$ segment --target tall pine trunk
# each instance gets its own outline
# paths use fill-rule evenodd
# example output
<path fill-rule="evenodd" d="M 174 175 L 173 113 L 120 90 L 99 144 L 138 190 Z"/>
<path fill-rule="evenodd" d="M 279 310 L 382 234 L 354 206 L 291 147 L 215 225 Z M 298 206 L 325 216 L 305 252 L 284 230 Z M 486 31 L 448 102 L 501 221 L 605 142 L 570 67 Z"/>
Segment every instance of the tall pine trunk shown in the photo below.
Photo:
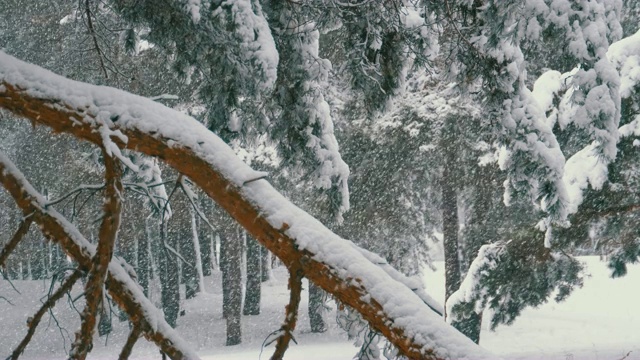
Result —
<path fill-rule="evenodd" d="M 445 303 L 453 293 L 459 289 L 461 282 L 460 264 L 458 250 L 459 245 L 458 241 L 459 225 L 457 199 L 457 176 L 456 167 L 457 156 L 455 119 L 447 119 L 443 130 L 441 146 L 444 161 L 443 166 L 441 182 L 442 202 L 441 206 L 443 226 L 443 237 L 445 268 Z"/>
<path fill-rule="evenodd" d="M 245 299 L 243 313 L 245 315 L 260 315 L 262 268 L 262 246 L 254 239 L 247 235 L 247 243 L 246 264 L 247 268 L 246 275 L 246 284 Z"/>
<path fill-rule="evenodd" d="M 204 283 L 203 263 L 202 261 L 201 248 L 195 211 L 192 210 L 191 213 L 192 237 L 193 243 L 193 247 L 195 263 L 194 263 L 197 276 L 198 284 L 198 290 L 201 292 L 205 292 Z"/>
<path fill-rule="evenodd" d="M 188 299 L 193 298 L 199 291 L 199 277 L 196 268 L 197 264 L 196 253 L 194 246 L 194 236 L 192 220 L 192 207 L 186 195 L 182 191 L 177 191 L 172 198 L 171 204 L 173 212 L 169 224 L 168 230 L 171 237 L 175 238 L 176 248 L 185 261 L 178 258 L 180 262 L 181 274 L 181 281 L 185 286 L 185 297 Z"/>
<path fill-rule="evenodd" d="M 242 243 L 235 226 L 229 226 L 220 233 L 221 248 L 220 261 L 220 266 L 222 273 L 223 299 L 223 315 L 226 319 L 227 337 L 226 346 L 235 345 L 241 343 L 242 337 L 241 324 L 242 302 L 242 276 L 241 272 L 242 260 Z"/>
<path fill-rule="evenodd" d="M 162 308 L 165 316 L 165 320 L 174 328 L 177 323 L 177 319 L 180 309 L 179 277 L 178 266 L 178 260 L 175 254 L 167 247 L 170 247 L 175 250 L 177 244 L 175 240 L 167 236 L 164 227 L 161 227 L 160 234 L 160 240 L 158 258 L 158 271 L 161 284 L 161 296 Z"/>
<path fill-rule="evenodd" d="M 261 245 L 260 244 L 261 248 L 261 281 L 264 282 L 270 280 L 271 276 L 271 257 L 270 253 L 266 248 Z"/>
<path fill-rule="evenodd" d="M 152 237 L 149 221 L 145 219 L 144 223 L 145 233 L 139 237 L 138 242 L 137 255 L 138 263 L 137 269 L 138 281 L 141 286 L 146 297 L 149 297 L 150 264 L 150 245 Z"/>

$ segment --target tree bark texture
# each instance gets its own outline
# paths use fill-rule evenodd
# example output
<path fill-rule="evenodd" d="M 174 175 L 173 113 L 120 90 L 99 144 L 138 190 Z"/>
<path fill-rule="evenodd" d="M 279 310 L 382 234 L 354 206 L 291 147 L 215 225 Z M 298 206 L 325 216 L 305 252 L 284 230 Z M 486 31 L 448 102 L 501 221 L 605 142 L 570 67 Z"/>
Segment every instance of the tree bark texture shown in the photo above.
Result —
<path fill-rule="evenodd" d="M 270 261 L 271 256 L 269 252 L 265 247 L 261 245 L 261 282 L 265 282 L 270 280 L 271 272 L 271 265 Z"/>
<path fill-rule="evenodd" d="M 161 225 L 160 234 L 160 244 L 158 254 L 158 267 L 161 286 L 161 301 L 165 319 L 171 326 L 175 328 L 177 324 L 177 320 L 180 310 L 180 302 L 178 260 L 176 253 L 176 245 L 175 238 L 169 237 L 163 225 Z"/>
<path fill-rule="evenodd" d="M 178 190 L 171 199 L 171 203 L 173 214 L 167 225 L 169 243 L 174 249 L 178 250 L 184 261 L 176 257 L 176 261 L 180 261 L 182 272 L 182 278 L 180 282 L 185 284 L 185 295 L 187 299 L 193 298 L 199 290 L 198 276 L 195 266 L 196 262 L 193 239 L 192 222 L 191 215 L 192 209 L 187 197 L 182 191 Z"/>
<path fill-rule="evenodd" d="M 241 320 L 242 308 L 242 276 L 241 272 L 242 260 L 242 242 L 238 235 L 238 231 L 235 226 L 228 226 L 220 233 L 221 247 L 221 251 L 220 263 L 222 274 L 223 298 L 223 316 L 226 320 L 227 346 L 236 345 L 242 342 Z"/>

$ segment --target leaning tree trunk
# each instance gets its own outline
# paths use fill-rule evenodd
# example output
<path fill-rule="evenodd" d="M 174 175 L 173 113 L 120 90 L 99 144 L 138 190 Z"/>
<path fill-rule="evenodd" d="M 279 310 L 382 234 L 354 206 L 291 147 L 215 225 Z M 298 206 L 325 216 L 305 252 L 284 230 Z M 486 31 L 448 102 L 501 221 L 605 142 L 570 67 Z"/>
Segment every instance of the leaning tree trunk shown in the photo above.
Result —
<path fill-rule="evenodd" d="M 226 346 L 241 344 L 242 339 L 241 323 L 242 305 L 242 276 L 241 272 L 242 260 L 242 242 L 238 235 L 238 230 L 235 226 L 227 225 L 220 233 L 221 248 L 220 253 L 220 266 L 222 273 L 223 299 L 223 316 L 226 320 L 227 336 Z"/>
<path fill-rule="evenodd" d="M 264 179 L 265 174 L 254 171 L 235 156 L 233 150 L 196 120 L 153 101 L 116 90 L 72 81 L 20 61 L 0 51 L 0 107 L 61 132 L 101 145 L 107 144 L 113 150 L 128 148 L 164 160 L 167 164 L 188 177 L 272 252 L 287 266 L 299 266 L 305 277 L 360 313 L 374 329 L 380 332 L 406 357 L 426 359 L 463 358 L 489 359 L 493 356 L 444 323 L 423 298 L 409 286 L 410 281 L 395 271 L 368 259 L 358 247 L 336 235 L 311 216 L 289 202 Z M 402 312 L 397 308 L 402 303 Z"/>
<path fill-rule="evenodd" d="M 247 269 L 246 274 L 246 285 L 245 298 L 243 312 L 244 315 L 259 315 L 260 313 L 262 269 L 262 247 L 256 240 L 249 236 L 247 236 L 246 257 L 246 265 Z"/>
<path fill-rule="evenodd" d="M 77 262 L 80 269 L 86 272 L 92 268 L 92 261 L 97 252 L 95 246 L 82 236 L 77 228 L 52 208 L 47 206 L 42 197 L 15 167 L 13 163 L 0 151 L 0 182 L 19 206 L 24 216 L 28 216 L 41 228 L 44 235 L 50 241 L 59 245 L 66 253 L 70 257 Z M 106 288 L 115 302 L 126 311 L 134 325 L 139 327 L 147 339 L 154 342 L 165 353 L 175 360 L 182 359 L 198 359 L 197 355 L 189 349 L 184 340 L 162 319 L 157 317 L 158 311 L 148 299 L 143 296 L 126 268 L 122 266 L 119 260 L 113 258 L 109 265 L 106 282 Z M 37 324 L 31 323 L 30 328 Z"/>

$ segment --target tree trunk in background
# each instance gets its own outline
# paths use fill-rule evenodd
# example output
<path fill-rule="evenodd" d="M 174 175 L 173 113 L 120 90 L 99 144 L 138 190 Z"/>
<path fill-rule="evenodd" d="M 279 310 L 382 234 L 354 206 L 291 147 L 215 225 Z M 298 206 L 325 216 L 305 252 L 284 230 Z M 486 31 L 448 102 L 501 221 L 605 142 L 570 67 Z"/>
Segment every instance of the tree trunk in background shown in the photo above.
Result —
<path fill-rule="evenodd" d="M 173 327 L 177 325 L 177 319 L 180 309 L 179 279 L 177 258 L 175 254 L 164 246 L 164 241 L 169 246 L 175 250 L 176 245 L 175 240 L 168 237 L 165 230 L 161 228 L 158 261 L 158 269 L 161 285 L 161 297 L 162 307 L 167 323 Z"/>
<path fill-rule="evenodd" d="M 247 236 L 246 268 L 246 285 L 245 298 L 243 312 L 244 315 L 260 315 L 262 271 L 262 246 L 254 239 L 249 236 Z"/>
<path fill-rule="evenodd" d="M 242 300 L 242 276 L 241 271 L 242 259 L 242 242 L 238 235 L 238 231 L 235 226 L 231 226 L 227 225 L 220 235 L 221 246 L 220 265 L 222 273 L 223 299 L 223 315 L 226 319 L 227 337 L 226 346 L 240 344 L 242 337 L 241 326 Z"/>
<path fill-rule="evenodd" d="M 492 210 L 496 191 L 503 192 L 500 190 L 500 181 L 496 177 L 497 169 L 489 165 L 485 166 L 479 166 L 475 169 L 473 181 L 474 187 L 470 204 L 467 214 L 467 224 L 464 234 L 464 241 L 462 245 L 463 260 L 462 265 L 464 271 L 468 271 L 470 265 L 477 255 L 479 248 L 483 245 L 489 243 L 493 240 L 499 238 L 495 226 L 489 223 L 489 216 Z M 473 313 L 467 318 L 452 322 L 453 326 L 473 341 L 479 343 L 481 331 L 482 318 L 482 314 Z"/>
<path fill-rule="evenodd" d="M 201 256 L 203 276 L 210 276 L 212 273 L 212 241 L 214 241 L 214 235 L 211 228 L 199 217 L 197 219 L 198 230 L 198 234 L 200 242 Z M 203 197 L 200 203 L 201 210 L 205 217 L 210 218 L 211 208 L 210 199 Z"/>
<path fill-rule="evenodd" d="M 453 120 L 449 120 L 443 131 L 443 136 L 441 145 L 444 156 L 444 161 L 441 182 L 442 199 L 443 239 L 445 266 L 445 303 L 453 293 L 459 289 L 461 281 L 460 264 L 458 250 L 458 239 L 459 225 L 457 199 L 456 168 L 457 155 L 456 152 L 455 139 L 456 135 Z"/>
<path fill-rule="evenodd" d="M 137 257 L 137 267 L 136 271 L 138 276 L 138 282 L 141 286 L 146 297 L 149 297 L 150 264 L 150 245 L 152 237 L 149 221 L 145 219 L 144 224 L 145 232 L 138 238 Z"/>
<path fill-rule="evenodd" d="M 191 217 L 192 241 L 194 256 L 194 263 L 197 276 L 197 292 L 205 292 L 204 283 L 204 278 L 202 257 L 200 240 L 198 232 L 198 228 L 195 211 L 191 208 Z M 194 293 L 192 297 L 196 296 Z"/>
<path fill-rule="evenodd" d="M 324 317 L 325 308 L 324 307 L 324 292 L 322 289 L 311 282 L 309 282 L 309 295 L 308 310 L 310 322 L 311 331 L 315 333 L 321 333 L 327 331 L 327 326 Z"/>
<path fill-rule="evenodd" d="M 32 233 L 31 242 L 32 240 L 31 250 L 29 256 L 30 263 L 31 267 L 31 280 L 38 280 L 45 279 L 47 275 L 46 262 L 45 264 L 46 253 L 46 249 L 47 251 L 45 240 L 38 234 Z"/>
<path fill-rule="evenodd" d="M 186 261 L 186 263 L 180 259 L 181 273 L 181 283 L 185 283 L 185 297 L 188 299 L 193 298 L 200 291 L 197 271 L 195 267 L 196 261 L 196 254 L 194 249 L 192 219 L 192 208 L 186 195 L 179 189 L 178 189 L 171 199 L 172 216 L 168 223 L 169 237 L 173 237 L 177 245 L 175 248 Z"/>
<path fill-rule="evenodd" d="M 271 255 L 270 253 L 264 246 L 260 245 L 261 249 L 261 281 L 264 282 L 269 281 L 271 277 Z"/>

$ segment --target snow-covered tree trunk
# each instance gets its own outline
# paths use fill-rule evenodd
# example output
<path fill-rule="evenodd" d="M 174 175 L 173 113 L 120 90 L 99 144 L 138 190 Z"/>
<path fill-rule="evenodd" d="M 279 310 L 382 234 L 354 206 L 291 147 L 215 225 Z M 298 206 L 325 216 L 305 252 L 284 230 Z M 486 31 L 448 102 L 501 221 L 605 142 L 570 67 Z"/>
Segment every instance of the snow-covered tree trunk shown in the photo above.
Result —
<path fill-rule="evenodd" d="M 458 358 L 489 359 L 493 356 L 444 323 L 439 315 L 434 312 L 428 301 L 414 293 L 402 276 L 396 276 L 370 260 L 352 243 L 337 236 L 312 217 L 289 202 L 264 179 L 265 174 L 255 171 L 239 160 L 228 146 L 194 119 L 149 100 L 113 89 L 74 82 L 20 61 L 0 52 L 0 106 L 35 122 L 97 144 L 102 144 L 108 138 L 111 149 L 119 153 L 119 149 L 128 148 L 159 158 L 190 179 L 223 208 L 253 236 L 266 246 L 288 266 L 299 266 L 305 277 L 360 313 L 376 331 L 380 332 L 407 357 L 429 359 Z"/>

